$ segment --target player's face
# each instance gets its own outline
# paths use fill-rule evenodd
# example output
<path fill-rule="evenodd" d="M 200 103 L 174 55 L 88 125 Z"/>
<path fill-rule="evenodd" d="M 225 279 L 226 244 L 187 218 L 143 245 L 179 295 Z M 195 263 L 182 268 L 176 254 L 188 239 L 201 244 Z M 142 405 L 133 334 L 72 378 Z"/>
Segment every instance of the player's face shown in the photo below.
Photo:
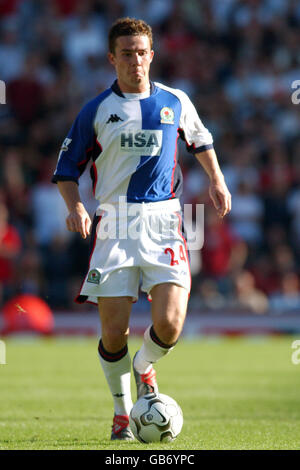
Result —
<path fill-rule="evenodd" d="M 116 39 L 116 44 L 114 54 L 108 53 L 109 60 L 116 70 L 119 86 L 122 92 L 137 93 L 146 91 L 149 87 L 149 73 L 150 65 L 152 61 L 154 53 L 150 48 L 150 42 L 148 36 L 121 36 Z"/>

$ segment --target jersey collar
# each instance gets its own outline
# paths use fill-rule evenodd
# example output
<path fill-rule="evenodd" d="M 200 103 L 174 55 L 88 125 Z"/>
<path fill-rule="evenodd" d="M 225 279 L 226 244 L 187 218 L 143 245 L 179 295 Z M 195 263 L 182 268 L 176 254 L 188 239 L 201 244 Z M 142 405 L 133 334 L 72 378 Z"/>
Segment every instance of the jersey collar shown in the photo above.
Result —
<path fill-rule="evenodd" d="M 122 92 L 119 87 L 117 80 L 117 78 L 112 85 L 111 87 L 112 91 L 118 95 L 119 96 L 123 98 L 125 98 L 124 94 Z M 153 82 L 151 80 L 150 82 L 150 95 L 152 95 L 153 94 L 155 90 L 155 86 Z"/>

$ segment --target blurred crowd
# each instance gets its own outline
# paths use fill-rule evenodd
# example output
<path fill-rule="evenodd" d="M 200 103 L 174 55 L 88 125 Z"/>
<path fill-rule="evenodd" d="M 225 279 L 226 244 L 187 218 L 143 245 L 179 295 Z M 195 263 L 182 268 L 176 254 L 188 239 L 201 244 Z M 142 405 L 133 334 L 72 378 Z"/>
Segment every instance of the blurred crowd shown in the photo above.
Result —
<path fill-rule="evenodd" d="M 300 51 L 299 47 L 300 3 L 296 0 L 58 0 L 0 0 L 0 79 L 6 83 L 7 105 L 0 105 L 0 305 L 17 293 L 31 293 L 41 296 L 52 308 L 60 310 L 81 309 L 73 301 L 87 267 L 88 242 L 67 231 L 65 225 L 66 209 L 56 187 L 51 181 L 60 146 L 82 105 L 111 85 L 116 75 L 106 59 L 108 30 L 114 20 L 124 15 L 145 19 L 153 27 L 155 56 L 151 71 L 151 79 L 185 91 L 193 101 L 206 127 L 212 132 L 216 151 L 233 199 L 231 214 L 224 220 L 218 219 L 208 196 L 208 178 L 195 158 L 187 152 L 183 142 L 179 147 L 179 156 L 184 176 L 184 203 L 205 203 L 205 239 L 203 250 L 191 252 L 193 283 L 190 306 L 197 311 L 250 311 L 258 314 L 268 313 L 300 312 L 300 106 L 292 103 L 292 83 L 300 77 Z M 80 191 L 91 215 L 95 207 L 87 169 L 80 180 Z"/>

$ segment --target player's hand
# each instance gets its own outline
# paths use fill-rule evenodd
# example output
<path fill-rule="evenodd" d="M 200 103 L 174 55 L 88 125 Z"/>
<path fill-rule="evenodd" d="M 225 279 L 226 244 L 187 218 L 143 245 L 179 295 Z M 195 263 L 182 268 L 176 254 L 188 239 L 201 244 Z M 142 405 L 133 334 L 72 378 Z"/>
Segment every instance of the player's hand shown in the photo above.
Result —
<path fill-rule="evenodd" d="M 74 232 L 79 232 L 81 236 L 85 239 L 90 234 L 91 224 L 91 220 L 85 208 L 82 203 L 76 205 L 76 208 L 72 211 L 71 211 L 66 219 L 66 224 L 69 231 Z"/>
<path fill-rule="evenodd" d="M 209 189 L 209 194 L 217 211 L 219 217 L 222 218 L 231 211 L 231 195 L 224 180 L 223 176 L 221 176 L 216 179 L 212 180 Z"/>

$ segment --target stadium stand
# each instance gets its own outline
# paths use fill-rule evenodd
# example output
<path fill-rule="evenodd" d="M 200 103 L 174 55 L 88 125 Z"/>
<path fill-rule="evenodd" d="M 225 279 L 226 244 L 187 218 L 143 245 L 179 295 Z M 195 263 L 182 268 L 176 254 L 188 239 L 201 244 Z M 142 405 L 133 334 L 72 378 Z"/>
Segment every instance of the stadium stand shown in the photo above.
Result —
<path fill-rule="evenodd" d="M 1 156 L 0 189 L 0 307 L 14 295 L 29 294 L 40 296 L 54 309 L 77 312 L 82 308 L 72 302 L 86 268 L 84 254 L 88 249 L 87 242 L 65 230 L 64 219 L 65 208 L 56 188 L 50 181 L 60 147 L 73 120 L 84 103 L 112 84 L 114 73 L 106 58 L 106 39 L 109 26 L 118 17 L 127 15 L 143 18 L 153 26 L 156 54 L 152 70 L 152 79 L 185 90 L 193 100 L 204 123 L 212 131 L 218 156 L 233 199 L 232 213 L 223 222 L 216 218 L 208 199 L 208 182 L 199 165 L 186 150 L 185 145 L 179 145 L 180 160 L 185 179 L 184 203 L 205 203 L 205 240 L 203 250 L 192 253 L 193 285 L 190 307 L 196 311 L 247 311 L 257 314 L 300 313 L 300 159 L 300 107 L 292 102 L 292 82 L 300 78 L 299 31 L 300 23 L 300 3 L 293 0 L 202 0 L 144 0 L 88 0 L 84 1 L 56 0 L 39 2 L 32 0 L 5 0 L 0 3 L 0 79 L 6 83 L 7 105 L 0 105 L 0 152 Z M 82 175 L 80 188 L 91 214 L 95 206 L 86 175 Z"/>

